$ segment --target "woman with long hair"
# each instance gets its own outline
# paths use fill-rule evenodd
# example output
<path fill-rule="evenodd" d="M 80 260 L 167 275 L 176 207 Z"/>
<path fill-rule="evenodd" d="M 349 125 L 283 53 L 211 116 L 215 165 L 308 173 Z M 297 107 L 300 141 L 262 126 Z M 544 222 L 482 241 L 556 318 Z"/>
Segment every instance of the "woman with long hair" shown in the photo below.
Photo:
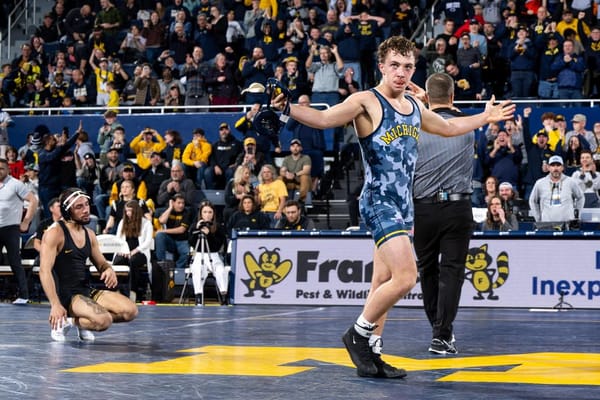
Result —
<path fill-rule="evenodd" d="M 519 229 L 517 218 L 513 213 L 506 211 L 503 207 L 502 199 L 498 196 L 494 195 L 489 200 L 487 208 L 488 210 L 486 219 L 483 225 L 483 231 L 511 231 Z"/>
<path fill-rule="evenodd" d="M 288 192 L 284 182 L 277 178 L 276 169 L 270 164 L 265 164 L 262 168 L 259 177 L 259 184 L 256 189 L 255 194 L 257 202 L 260 206 L 260 210 L 268 216 L 271 222 L 272 229 L 282 217 L 283 213 L 283 208 L 288 196 Z"/>
<path fill-rule="evenodd" d="M 227 223 L 227 230 L 230 236 L 233 230 L 261 230 L 270 228 L 270 221 L 268 217 L 259 210 L 255 197 L 251 195 L 244 195 L 239 203 L 238 210 L 232 214 Z"/>
<path fill-rule="evenodd" d="M 130 252 L 125 254 L 118 254 L 115 260 L 116 263 L 128 264 L 130 268 L 131 292 L 130 297 L 132 301 L 141 300 L 150 281 L 151 273 L 150 251 L 152 246 L 153 237 L 153 229 L 152 224 L 148 219 L 144 217 L 144 213 L 137 200 L 128 200 L 123 210 L 122 218 L 118 225 L 116 235 L 127 242 Z M 147 271 L 148 275 L 148 279 L 141 279 L 141 271 Z"/>
<path fill-rule="evenodd" d="M 165 157 L 165 166 L 169 168 L 171 167 L 173 160 L 181 161 L 184 149 L 182 137 L 178 131 L 170 129 L 165 132 L 164 137 L 166 144 L 166 148 L 164 149 Z"/>
<path fill-rule="evenodd" d="M 495 196 L 499 195 L 499 183 L 497 178 L 493 176 L 490 176 L 486 178 L 484 185 L 484 197 L 486 204 L 487 205 L 492 197 Z"/>
<path fill-rule="evenodd" d="M 250 180 L 252 175 L 249 167 L 245 165 L 239 165 L 235 171 L 232 179 L 225 185 L 225 201 L 226 205 L 223 211 L 223 220 L 228 221 L 232 214 L 238 209 L 240 201 L 244 195 L 254 195 L 254 190 Z"/>
<path fill-rule="evenodd" d="M 196 249 L 191 268 L 196 305 L 199 306 L 203 305 L 203 290 L 205 281 L 209 273 L 212 273 L 216 281 L 217 289 L 220 294 L 221 305 L 228 305 L 227 293 L 229 282 L 229 275 L 230 267 L 225 266 L 222 255 L 222 250 L 226 248 L 226 242 L 227 240 L 224 227 L 218 222 L 215 207 L 209 202 L 201 202 L 196 222 L 190 226 L 190 242 Z"/>

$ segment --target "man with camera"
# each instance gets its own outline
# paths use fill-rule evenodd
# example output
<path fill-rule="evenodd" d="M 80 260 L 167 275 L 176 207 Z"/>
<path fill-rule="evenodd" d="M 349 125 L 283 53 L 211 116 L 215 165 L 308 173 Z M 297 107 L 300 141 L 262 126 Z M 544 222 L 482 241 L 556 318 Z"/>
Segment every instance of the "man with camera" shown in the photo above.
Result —
<path fill-rule="evenodd" d="M 240 153 L 237 157 L 235 162 L 236 168 L 242 165 L 247 166 L 250 170 L 251 174 L 255 177 L 257 176 L 265 162 L 264 159 L 264 155 L 261 151 L 257 150 L 257 143 L 255 138 L 251 137 L 246 137 L 243 142 L 244 152 Z"/>

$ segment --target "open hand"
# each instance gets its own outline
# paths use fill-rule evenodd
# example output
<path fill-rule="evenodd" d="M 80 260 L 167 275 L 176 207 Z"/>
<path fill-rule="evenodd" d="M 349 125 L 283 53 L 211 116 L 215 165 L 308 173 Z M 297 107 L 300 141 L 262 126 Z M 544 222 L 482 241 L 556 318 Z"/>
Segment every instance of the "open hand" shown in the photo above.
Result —
<path fill-rule="evenodd" d="M 495 105 L 495 96 L 492 96 L 490 100 L 486 103 L 485 110 L 488 116 L 487 119 L 487 123 L 503 121 L 508 120 L 513 118 L 514 113 L 516 109 L 516 105 L 511 103 L 511 100 L 505 100 Z"/>

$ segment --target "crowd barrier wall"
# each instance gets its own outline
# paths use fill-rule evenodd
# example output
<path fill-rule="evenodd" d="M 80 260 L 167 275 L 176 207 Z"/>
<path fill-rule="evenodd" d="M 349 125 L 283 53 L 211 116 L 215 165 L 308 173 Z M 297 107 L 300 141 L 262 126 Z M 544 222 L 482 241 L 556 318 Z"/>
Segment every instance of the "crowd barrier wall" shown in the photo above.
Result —
<path fill-rule="evenodd" d="M 232 250 L 232 269 L 234 273 L 234 296 L 236 304 L 327 305 L 363 305 L 369 291 L 374 244 L 369 233 L 365 231 L 322 231 L 300 232 L 278 231 L 248 231 L 235 234 Z M 460 302 L 461 307 L 490 307 L 553 308 L 561 296 L 575 308 L 600 308 L 600 231 L 581 232 L 524 231 L 495 233 L 475 232 L 471 240 L 469 253 L 465 267 L 466 276 Z M 418 282 L 407 295 L 396 304 L 399 306 L 422 306 L 422 291 Z"/>
<path fill-rule="evenodd" d="M 152 127 L 162 134 L 168 129 L 176 129 L 182 136 L 184 143 L 189 143 L 192 138 L 192 132 L 194 128 L 201 127 L 205 130 L 207 139 L 211 144 L 218 139 L 218 125 L 223 122 L 227 122 L 238 139 L 242 139 L 242 134 L 234 129 L 234 123 L 245 113 L 241 112 L 217 112 L 161 113 L 158 107 L 155 113 L 132 114 L 126 113 L 120 113 L 117 120 L 123 125 L 126 131 L 126 137 L 130 141 L 146 127 Z M 33 132 L 37 125 L 44 124 L 54 133 L 61 132 L 64 126 L 69 127 L 70 132 L 76 131 L 80 121 L 88 133 L 97 153 L 99 149 L 97 142 L 97 132 L 104 122 L 100 111 L 94 113 L 59 115 L 12 115 L 15 125 L 9 128 L 9 138 L 10 144 L 18 148 L 24 144 L 28 133 Z M 522 114 L 522 108 L 531 105 L 533 109 L 530 117 L 532 131 L 536 131 L 541 128 L 541 116 L 544 112 L 549 111 L 564 115 L 568 122 L 575 113 L 582 113 L 588 116 L 587 129 L 591 130 L 593 123 L 600 120 L 598 114 L 597 107 L 573 107 L 565 108 L 556 103 L 537 103 L 533 101 L 529 103 L 518 101 L 517 113 Z M 326 151 L 337 149 L 334 142 L 334 129 L 327 129 L 325 133 Z M 288 144 L 293 134 L 285 128 L 280 135 L 283 151 L 288 150 Z M 467 113 L 481 112 L 480 104 L 472 107 L 462 103 L 458 105 Z M 6 109 L 9 113 L 13 114 L 12 109 Z M 568 128 L 572 127 L 569 121 Z"/>

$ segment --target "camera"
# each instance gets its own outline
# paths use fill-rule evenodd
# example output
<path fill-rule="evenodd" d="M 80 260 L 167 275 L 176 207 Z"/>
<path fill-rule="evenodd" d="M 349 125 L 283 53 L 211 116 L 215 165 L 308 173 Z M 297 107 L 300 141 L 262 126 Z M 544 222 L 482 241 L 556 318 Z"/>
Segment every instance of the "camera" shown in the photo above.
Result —
<path fill-rule="evenodd" d="M 198 222 L 197 227 L 199 229 L 206 227 L 206 228 L 210 228 L 212 226 L 212 222 L 210 221 L 204 221 L 202 220 Z"/>
<path fill-rule="evenodd" d="M 247 148 L 247 152 L 249 155 L 253 155 L 254 153 L 254 146 L 248 146 Z"/>

